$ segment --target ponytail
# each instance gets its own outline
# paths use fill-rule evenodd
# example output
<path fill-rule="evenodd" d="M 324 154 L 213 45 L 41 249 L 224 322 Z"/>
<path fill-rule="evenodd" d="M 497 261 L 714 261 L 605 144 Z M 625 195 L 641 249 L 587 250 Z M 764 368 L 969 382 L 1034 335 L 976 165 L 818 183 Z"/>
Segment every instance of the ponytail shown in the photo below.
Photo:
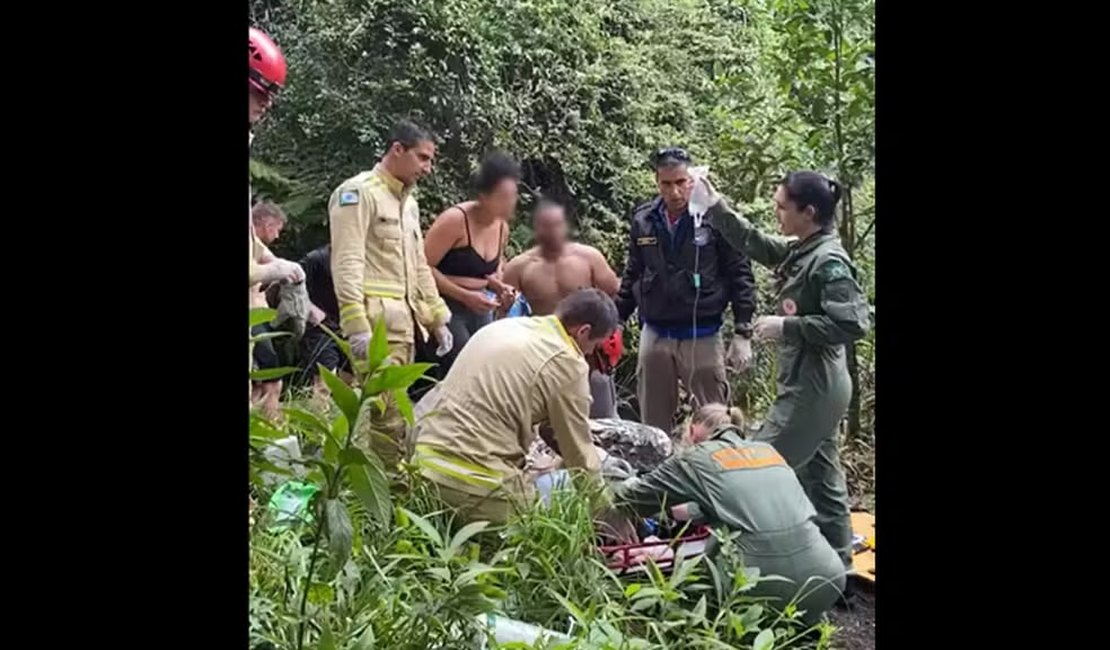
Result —
<path fill-rule="evenodd" d="M 746 419 L 742 410 L 737 407 L 729 407 L 728 412 L 729 420 L 732 425 L 743 432 L 746 425 Z"/>

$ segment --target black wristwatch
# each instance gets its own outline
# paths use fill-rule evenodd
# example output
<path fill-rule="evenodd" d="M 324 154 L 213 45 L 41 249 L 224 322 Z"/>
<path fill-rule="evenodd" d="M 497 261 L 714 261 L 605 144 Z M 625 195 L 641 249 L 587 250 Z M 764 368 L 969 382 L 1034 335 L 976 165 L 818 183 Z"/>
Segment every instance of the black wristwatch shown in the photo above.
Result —
<path fill-rule="evenodd" d="M 734 330 L 735 334 L 747 339 L 751 339 L 753 334 L 753 325 L 748 321 L 747 323 L 735 323 Z"/>

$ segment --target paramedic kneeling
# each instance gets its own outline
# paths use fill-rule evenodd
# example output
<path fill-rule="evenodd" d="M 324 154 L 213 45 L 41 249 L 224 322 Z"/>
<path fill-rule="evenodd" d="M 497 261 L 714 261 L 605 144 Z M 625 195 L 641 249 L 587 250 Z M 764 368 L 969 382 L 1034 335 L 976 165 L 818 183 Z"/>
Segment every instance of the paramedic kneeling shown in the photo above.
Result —
<path fill-rule="evenodd" d="M 846 582 L 844 564 L 813 521 L 816 513 L 794 472 L 771 444 L 742 439 L 742 420 L 737 409 L 729 409 L 721 404 L 708 404 L 695 413 L 686 440 L 690 445 L 644 476 L 622 484 L 614 490 L 614 503 L 628 506 L 644 517 L 670 507 L 673 518 L 743 532 L 736 541 L 746 567 L 758 567 L 762 576 L 775 575 L 786 577 L 792 582 L 774 581 L 761 582 L 749 593 L 754 597 L 770 597 L 772 605 L 781 609 L 795 598 L 806 623 L 813 623 L 838 600 Z"/>
<path fill-rule="evenodd" d="M 438 485 L 442 500 L 456 509 L 464 520 L 504 524 L 514 508 L 534 500 L 535 488 L 524 472 L 525 457 L 535 437 L 536 425 L 547 423 L 553 431 L 566 468 L 581 470 L 594 479 L 600 479 L 600 462 L 590 434 L 588 416 L 591 401 L 586 357 L 619 326 L 617 309 L 611 298 L 595 288 L 576 290 L 558 303 L 553 316 L 499 319 L 474 333 L 455 361 L 445 379 L 423 399 L 429 401 L 415 425 L 413 459 L 422 475 Z"/>

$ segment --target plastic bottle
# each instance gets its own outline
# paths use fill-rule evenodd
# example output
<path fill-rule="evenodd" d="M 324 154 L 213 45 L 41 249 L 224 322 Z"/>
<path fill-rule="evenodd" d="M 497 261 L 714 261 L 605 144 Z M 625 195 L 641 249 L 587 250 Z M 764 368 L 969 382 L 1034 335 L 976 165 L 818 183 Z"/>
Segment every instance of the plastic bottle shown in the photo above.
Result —
<path fill-rule="evenodd" d="M 531 645 L 542 639 L 552 643 L 570 641 L 570 636 L 527 623 L 493 614 L 479 616 L 479 620 L 483 622 L 495 640 L 500 644 L 518 642 Z M 488 647 L 484 637 L 480 647 L 484 650 Z"/>

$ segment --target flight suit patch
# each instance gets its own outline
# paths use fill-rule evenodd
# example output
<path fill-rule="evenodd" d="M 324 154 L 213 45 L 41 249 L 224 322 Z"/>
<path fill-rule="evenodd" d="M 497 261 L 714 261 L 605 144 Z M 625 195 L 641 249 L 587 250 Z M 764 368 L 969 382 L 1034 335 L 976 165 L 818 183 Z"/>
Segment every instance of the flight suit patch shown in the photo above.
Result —
<path fill-rule="evenodd" d="M 357 190 L 348 190 L 340 193 L 338 204 L 341 206 L 357 205 L 359 201 L 359 195 Z"/>

